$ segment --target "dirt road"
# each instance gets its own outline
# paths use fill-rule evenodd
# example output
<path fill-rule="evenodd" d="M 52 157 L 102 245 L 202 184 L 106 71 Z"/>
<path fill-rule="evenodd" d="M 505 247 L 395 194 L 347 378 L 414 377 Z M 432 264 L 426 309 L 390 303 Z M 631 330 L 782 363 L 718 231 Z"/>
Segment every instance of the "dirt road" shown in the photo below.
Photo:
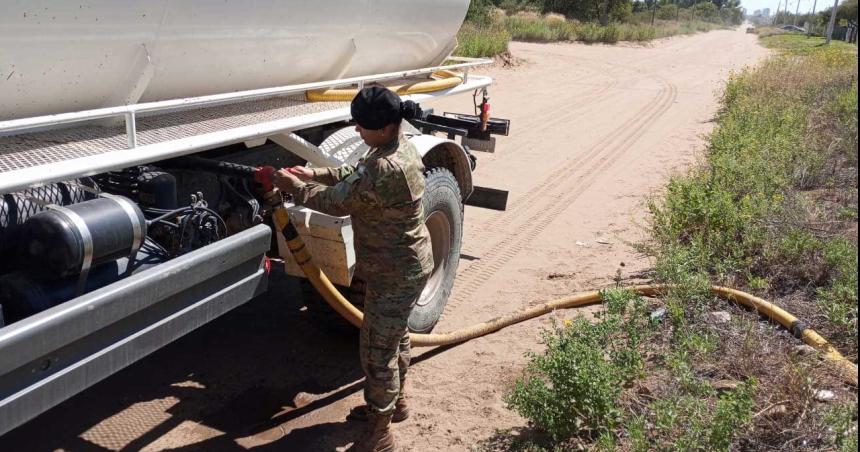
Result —
<path fill-rule="evenodd" d="M 766 54 L 753 36 L 737 31 L 720 31 L 689 37 L 667 39 L 648 46 L 609 46 L 512 44 L 513 55 L 526 61 L 518 67 L 488 70 L 496 78 L 492 102 L 495 115 L 512 119 L 513 135 L 501 139 L 496 154 L 480 154 L 476 179 L 478 185 L 508 189 L 512 193 L 507 213 L 467 208 L 465 245 L 453 296 L 437 331 L 451 330 L 551 298 L 611 284 L 615 277 L 630 281 L 643 277 L 650 264 L 627 243 L 642 239 L 646 197 L 662 186 L 669 174 L 689 164 L 702 149 L 702 135 L 711 130 L 719 89 L 730 70 L 754 63 Z M 350 407 L 361 402 L 361 381 L 355 337 L 337 337 L 315 330 L 298 301 L 296 281 L 281 281 L 272 294 L 252 302 L 139 363 L 0 439 L 0 451 L 71 450 L 331 450 L 346 445 L 361 428 L 342 420 Z M 395 429 L 407 451 L 468 450 L 493 445 L 495 431 L 525 425 L 523 420 L 504 407 L 501 396 L 523 367 L 526 351 L 540 351 L 539 332 L 549 319 L 519 325 L 489 337 L 446 350 L 417 351 L 409 386 L 415 416 Z M 437 110 L 468 111 L 472 99 L 460 97 L 433 104 Z"/>

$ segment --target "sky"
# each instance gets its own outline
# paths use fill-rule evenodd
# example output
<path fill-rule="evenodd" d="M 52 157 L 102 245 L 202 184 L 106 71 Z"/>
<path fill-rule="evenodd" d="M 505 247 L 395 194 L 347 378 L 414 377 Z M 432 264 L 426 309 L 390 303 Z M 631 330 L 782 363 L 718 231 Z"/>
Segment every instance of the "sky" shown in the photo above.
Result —
<path fill-rule="evenodd" d="M 771 8 L 771 14 L 775 14 L 779 0 L 741 0 L 741 6 L 747 9 L 748 13 L 752 13 L 756 10 L 767 8 Z M 815 0 L 788 0 L 790 12 L 794 13 L 797 7 L 797 2 L 800 1 L 800 12 L 803 13 L 812 11 Z M 817 11 L 833 6 L 833 0 L 818 0 Z M 783 10 L 785 6 L 785 0 L 782 0 L 782 5 L 779 10 Z"/>

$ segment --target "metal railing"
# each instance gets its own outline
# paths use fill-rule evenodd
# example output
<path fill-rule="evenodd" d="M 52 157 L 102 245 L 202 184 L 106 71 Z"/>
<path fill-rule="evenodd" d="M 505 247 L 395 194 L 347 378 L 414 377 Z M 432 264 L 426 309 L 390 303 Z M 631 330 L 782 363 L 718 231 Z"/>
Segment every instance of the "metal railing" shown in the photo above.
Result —
<path fill-rule="evenodd" d="M 469 70 L 474 67 L 491 64 L 492 60 L 488 59 L 457 57 L 450 57 L 446 59 L 455 63 L 417 69 L 318 82 L 259 89 L 220 94 L 95 109 L 11 120 L 0 121 L 0 137 L 30 131 L 43 131 L 74 123 L 108 118 L 123 117 L 127 136 L 127 148 L 132 149 L 138 146 L 136 120 L 138 115 L 164 114 L 179 111 L 283 96 L 302 93 L 307 91 L 355 85 L 362 87 L 365 83 L 399 79 L 432 73 L 442 70 L 455 70 L 462 69 L 464 73 L 464 81 L 468 81 Z"/>

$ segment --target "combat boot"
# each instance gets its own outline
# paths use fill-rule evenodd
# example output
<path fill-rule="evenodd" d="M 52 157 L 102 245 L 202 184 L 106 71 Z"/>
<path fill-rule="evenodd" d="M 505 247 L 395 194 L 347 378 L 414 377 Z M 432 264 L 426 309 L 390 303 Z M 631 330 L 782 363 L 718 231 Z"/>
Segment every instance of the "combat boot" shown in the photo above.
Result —
<path fill-rule="evenodd" d="M 368 412 L 368 423 L 365 431 L 361 436 L 346 452 L 396 452 L 397 449 L 394 436 L 390 429 L 390 425 L 393 413 L 389 412 L 384 414 L 372 412 Z"/>
<path fill-rule="evenodd" d="M 392 423 L 399 423 L 409 419 L 410 413 L 405 396 L 402 392 L 396 402 L 392 418 Z M 358 421 L 364 422 L 368 420 L 369 409 L 367 405 L 361 405 L 353 408 L 347 415 L 347 420 Z"/>

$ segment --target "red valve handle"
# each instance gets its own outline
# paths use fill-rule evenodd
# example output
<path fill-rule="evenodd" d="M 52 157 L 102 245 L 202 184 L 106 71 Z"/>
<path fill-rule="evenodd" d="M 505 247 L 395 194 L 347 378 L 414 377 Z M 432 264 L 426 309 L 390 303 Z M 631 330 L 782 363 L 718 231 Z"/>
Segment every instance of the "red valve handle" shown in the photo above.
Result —
<path fill-rule="evenodd" d="M 254 173 L 254 180 L 262 185 L 264 192 L 272 191 L 274 187 L 272 179 L 276 169 L 270 166 L 266 166 L 264 167 L 259 167 Z"/>

